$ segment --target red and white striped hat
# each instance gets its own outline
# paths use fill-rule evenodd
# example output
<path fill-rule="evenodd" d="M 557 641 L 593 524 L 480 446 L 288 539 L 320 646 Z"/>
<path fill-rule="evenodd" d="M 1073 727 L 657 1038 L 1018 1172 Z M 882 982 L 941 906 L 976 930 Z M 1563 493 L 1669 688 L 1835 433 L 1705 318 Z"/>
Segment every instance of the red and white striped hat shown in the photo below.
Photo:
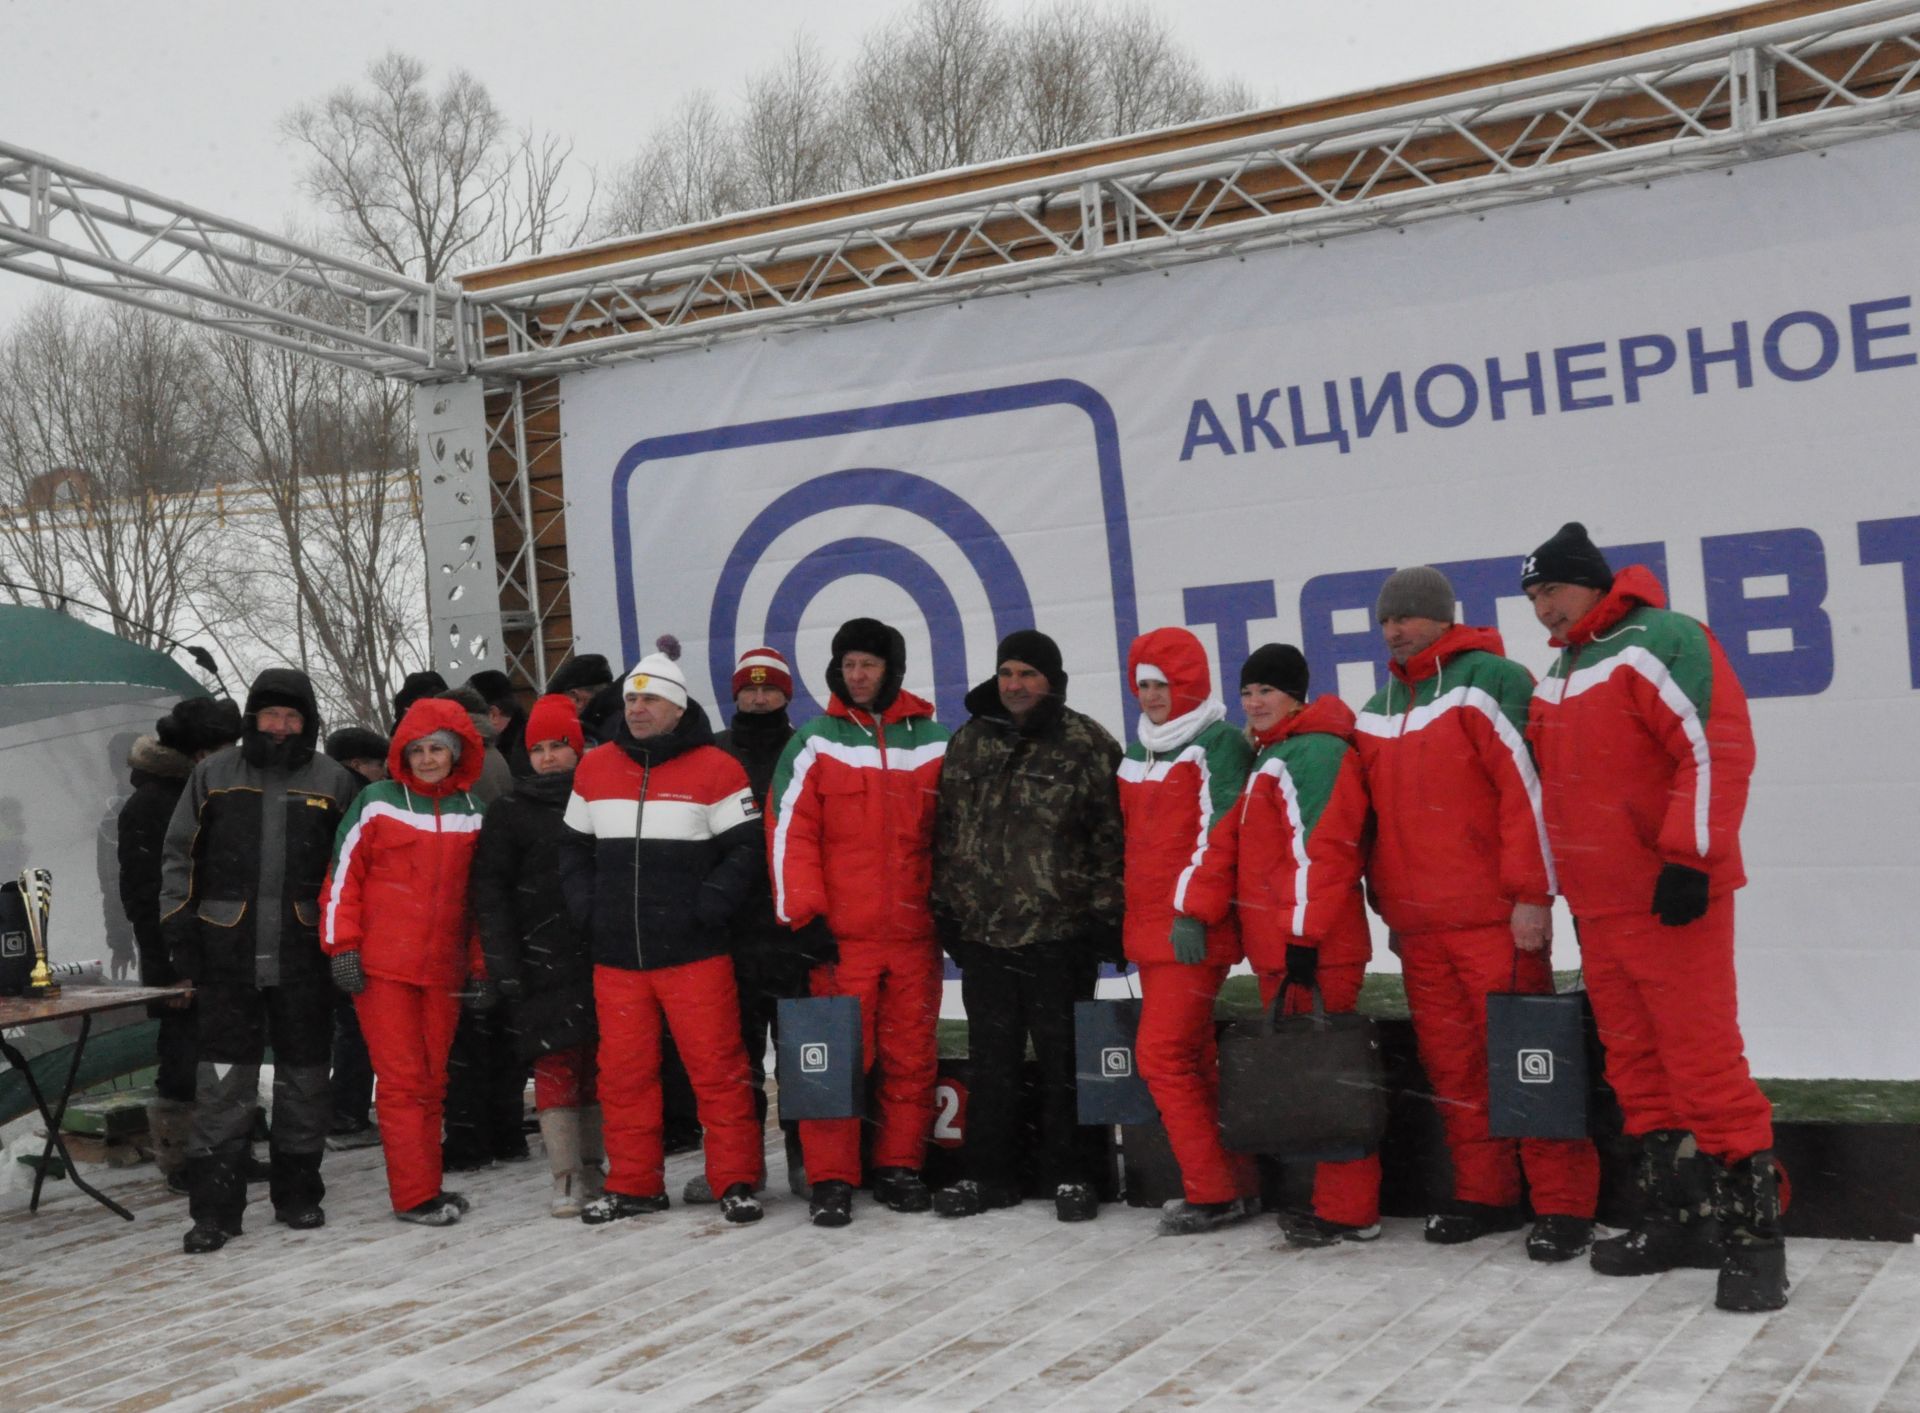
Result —
<path fill-rule="evenodd" d="M 766 686 L 775 688 L 790 698 L 792 694 L 792 679 L 789 665 L 783 655 L 771 647 L 763 646 L 749 649 L 741 655 L 731 680 L 731 692 L 735 697 L 747 686 Z"/>

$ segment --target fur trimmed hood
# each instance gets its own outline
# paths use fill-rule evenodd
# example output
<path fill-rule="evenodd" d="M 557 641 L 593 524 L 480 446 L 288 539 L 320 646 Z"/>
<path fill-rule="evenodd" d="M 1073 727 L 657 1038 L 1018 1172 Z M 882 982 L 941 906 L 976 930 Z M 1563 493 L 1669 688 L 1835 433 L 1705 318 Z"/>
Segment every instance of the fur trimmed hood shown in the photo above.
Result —
<path fill-rule="evenodd" d="M 137 738 L 129 752 L 130 769 L 158 778 L 185 780 L 191 773 L 194 762 L 185 754 L 161 743 L 156 734 L 143 734 Z"/>

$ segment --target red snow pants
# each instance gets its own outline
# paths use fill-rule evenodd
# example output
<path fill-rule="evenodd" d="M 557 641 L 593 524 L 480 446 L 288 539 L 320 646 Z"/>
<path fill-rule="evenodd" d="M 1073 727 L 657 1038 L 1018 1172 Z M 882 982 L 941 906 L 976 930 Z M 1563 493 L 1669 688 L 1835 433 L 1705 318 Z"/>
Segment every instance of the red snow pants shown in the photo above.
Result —
<path fill-rule="evenodd" d="M 1622 1105 L 1625 1132 L 1636 1137 L 1661 1128 L 1691 1130 L 1702 1152 L 1731 1164 L 1773 1146 L 1770 1103 L 1751 1078 L 1737 1017 L 1734 947 L 1734 900 L 1731 894 L 1713 900 L 1705 916 L 1689 925 L 1669 928 L 1650 915 L 1623 915 L 1580 919 L 1580 938 L 1585 979 L 1605 1053 L 1606 1076 Z"/>
<path fill-rule="evenodd" d="M 938 1055 L 937 1028 L 942 992 L 943 965 L 935 943 L 876 942 L 838 939 L 838 963 L 814 968 L 809 978 L 812 996 L 856 996 L 860 1001 L 864 1066 L 879 1069 L 872 1162 L 875 1168 L 921 1169 L 933 1121 Z M 803 1120 L 799 1126 L 809 1181 L 843 1181 L 858 1186 L 861 1181 L 861 1119 Z"/>
<path fill-rule="evenodd" d="M 1213 1007 L 1229 968 L 1219 965 L 1154 962 L 1141 965 L 1142 1009 L 1135 1044 L 1136 1063 L 1158 1110 L 1180 1170 L 1186 1200 L 1193 1204 L 1226 1202 L 1258 1191 L 1257 1175 L 1252 1158 L 1229 1153 L 1221 1143 L 1218 1119 L 1219 1070 Z"/>
<path fill-rule="evenodd" d="M 1368 1227 L 1378 1222 L 1381 1166 L 1377 1152 L 1352 1161 L 1318 1163 L 1315 1168 L 1312 1203 L 1314 1213 L 1324 1220 L 1354 1227 Z M 1325 1010 L 1329 1013 L 1346 1013 L 1355 1010 L 1366 970 L 1365 963 L 1321 965 L 1316 973 Z M 1262 1005 L 1270 1008 L 1282 984 L 1283 973 L 1262 971 L 1257 974 Z M 1283 1008 L 1284 1016 L 1311 1012 L 1311 991 L 1298 985 L 1290 990 Z"/>
<path fill-rule="evenodd" d="M 609 1168 L 606 1190 L 638 1198 L 664 1193 L 663 1099 L 660 1078 L 663 1017 L 687 1070 L 705 1137 L 706 1176 L 716 1197 L 737 1183 L 759 1184 L 763 1161 L 762 1140 L 739 1023 L 737 998 L 730 958 L 721 956 L 681 965 L 640 971 L 594 966 L 595 1007 L 599 1030 L 598 1089 Z"/>
<path fill-rule="evenodd" d="M 1522 1171 L 1535 1214 L 1593 1218 L 1600 1179 L 1597 1152 L 1589 1140 L 1520 1140 L 1489 1136 L 1487 1094 L 1486 996 L 1495 992 L 1549 993 L 1553 986 L 1550 962 L 1546 953 L 1517 953 L 1509 924 L 1399 935 L 1400 955 L 1419 1057 L 1439 1106 L 1452 1163 L 1454 1199 L 1493 1206 L 1516 1206 L 1523 1198 Z"/>
<path fill-rule="evenodd" d="M 398 1213 L 438 1196 L 442 1190 L 442 1115 L 447 1085 L 447 1060 L 461 1011 L 458 994 L 369 976 L 364 991 L 352 999 L 377 1082 L 377 1113 L 392 1206 Z"/>
<path fill-rule="evenodd" d="M 597 1103 L 597 1071 L 595 1051 L 591 1045 L 583 1044 L 544 1053 L 535 1058 L 532 1066 L 536 1110 L 541 1112 L 556 1108 L 577 1108 Z"/>

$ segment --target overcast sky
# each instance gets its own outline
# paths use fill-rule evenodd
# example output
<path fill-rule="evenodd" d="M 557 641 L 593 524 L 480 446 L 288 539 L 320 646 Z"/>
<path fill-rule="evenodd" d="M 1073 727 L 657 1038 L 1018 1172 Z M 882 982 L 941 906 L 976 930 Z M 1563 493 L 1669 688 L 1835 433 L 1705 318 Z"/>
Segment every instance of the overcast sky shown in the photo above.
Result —
<path fill-rule="evenodd" d="M 436 71 L 464 66 L 486 83 L 509 118 L 572 135 L 578 156 L 608 171 L 631 153 L 648 129 L 690 91 L 704 87 L 731 99 L 745 76 L 775 61 L 801 23 L 834 59 L 852 55 L 862 34 L 907 6 L 907 0 L 849 0 L 803 7 L 766 0 L 505 3 L 501 0 L 309 0 L 297 6 L 246 0 L 175 0 L 161 4 L 101 3 L 96 0 L 0 0 L 0 141 L 33 149 L 236 219 L 278 229 L 304 216 L 295 163 L 277 133 L 278 120 L 293 104 L 359 78 L 371 58 L 392 47 L 420 56 Z M 1710 0 L 1182 0 L 1162 6 L 1201 64 L 1214 75 L 1240 77 L 1266 104 L 1289 104 L 1514 57 L 1728 8 Z M 0 276 L 0 324 L 43 287 L 24 278 Z"/>

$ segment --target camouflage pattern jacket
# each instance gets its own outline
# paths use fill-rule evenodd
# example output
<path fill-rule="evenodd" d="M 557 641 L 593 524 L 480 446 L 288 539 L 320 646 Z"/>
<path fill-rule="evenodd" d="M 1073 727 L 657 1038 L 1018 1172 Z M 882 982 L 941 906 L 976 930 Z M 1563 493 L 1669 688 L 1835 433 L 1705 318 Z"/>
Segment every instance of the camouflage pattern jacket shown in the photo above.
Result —
<path fill-rule="evenodd" d="M 1017 728 L 1000 703 L 996 681 L 992 679 L 970 691 L 965 703 L 972 717 L 949 744 L 935 810 L 932 905 L 943 941 L 1011 948 L 1079 938 L 1102 949 L 1122 921 L 1124 839 L 1115 774 L 1123 751 L 1102 726 L 1050 696 Z"/>

